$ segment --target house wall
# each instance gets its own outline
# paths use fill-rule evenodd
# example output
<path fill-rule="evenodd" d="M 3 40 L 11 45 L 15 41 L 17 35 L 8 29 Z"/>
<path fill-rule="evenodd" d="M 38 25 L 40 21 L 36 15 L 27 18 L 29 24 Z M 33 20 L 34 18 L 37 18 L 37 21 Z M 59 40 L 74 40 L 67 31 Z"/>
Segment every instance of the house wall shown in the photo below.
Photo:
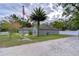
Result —
<path fill-rule="evenodd" d="M 40 35 L 46 35 L 53 34 L 57 34 L 70 35 L 79 35 L 79 30 L 77 31 L 68 31 L 70 30 L 62 31 L 55 30 L 49 29 L 40 29 L 39 32 Z M 32 30 L 32 33 L 35 37 L 37 34 L 37 29 L 35 28 L 26 28 L 21 30 L 20 29 L 19 33 L 25 33 L 25 34 L 29 32 L 29 30 Z"/>
<path fill-rule="evenodd" d="M 22 28 L 24 29 L 20 29 L 19 32 L 19 33 L 24 34 L 28 34 L 30 29 L 31 30 L 33 29 L 31 28 Z"/>
<path fill-rule="evenodd" d="M 43 29 L 45 30 L 39 30 L 39 34 L 41 35 L 45 35 L 54 34 L 58 34 L 60 32 L 53 30 L 47 30 Z"/>
<path fill-rule="evenodd" d="M 30 31 L 28 30 L 24 31 L 19 31 L 19 33 L 24 34 L 28 33 Z"/>
<path fill-rule="evenodd" d="M 59 31 L 59 34 L 70 35 L 79 35 L 79 30 L 77 31 Z"/>
<path fill-rule="evenodd" d="M 39 29 L 39 34 L 41 35 L 54 34 L 58 34 L 58 30 L 50 29 Z M 20 29 L 19 33 L 25 33 L 26 34 L 27 33 L 28 35 L 29 30 L 31 30 L 33 35 L 36 36 L 37 34 L 37 28 L 35 27 L 31 27 L 33 28 L 26 28 Z"/>

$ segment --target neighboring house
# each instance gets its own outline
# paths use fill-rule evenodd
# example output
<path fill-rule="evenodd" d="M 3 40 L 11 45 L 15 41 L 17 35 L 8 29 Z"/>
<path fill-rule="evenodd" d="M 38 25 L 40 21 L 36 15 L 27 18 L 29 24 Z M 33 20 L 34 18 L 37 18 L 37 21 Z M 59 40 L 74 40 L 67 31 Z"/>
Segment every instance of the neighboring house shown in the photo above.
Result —
<path fill-rule="evenodd" d="M 41 24 L 43 25 L 40 25 L 39 32 L 40 35 L 45 35 L 54 34 L 58 34 L 60 32 L 58 30 L 54 28 L 49 25 L 45 24 Z M 31 30 L 33 35 L 37 35 L 37 28 L 36 27 L 32 27 L 30 28 L 21 28 L 19 31 L 19 33 L 21 33 L 25 34 L 29 32 L 29 30 Z"/>
<path fill-rule="evenodd" d="M 45 24 L 41 24 L 43 25 L 40 25 L 39 34 L 41 35 L 45 35 L 54 34 L 58 34 L 59 31 L 58 30 L 54 28 L 49 25 Z"/>
<path fill-rule="evenodd" d="M 29 30 L 33 30 L 33 28 L 29 28 L 25 27 L 20 29 L 19 28 L 19 33 L 26 34 L 28 34 Z"/>

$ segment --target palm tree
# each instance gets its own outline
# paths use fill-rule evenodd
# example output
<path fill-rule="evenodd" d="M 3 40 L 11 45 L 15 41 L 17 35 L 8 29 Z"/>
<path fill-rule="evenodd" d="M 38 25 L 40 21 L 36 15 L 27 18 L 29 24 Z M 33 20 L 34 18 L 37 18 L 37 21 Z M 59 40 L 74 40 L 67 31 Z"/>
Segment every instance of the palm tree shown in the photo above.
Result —
<path fill-rule="evenodd" d="M 44 9 L 43 10 L 40 6 L 39 8 L 34 9 L 30 17 L 31 19 L 32 20 L 37 22 L 37 29 L 38 29 L 37 33 L 38 31 L 37 36 L 39 36 L 39 31 L 40 21 L 42 21 L 46 20 L 47 17 L 45 12 Z"/>

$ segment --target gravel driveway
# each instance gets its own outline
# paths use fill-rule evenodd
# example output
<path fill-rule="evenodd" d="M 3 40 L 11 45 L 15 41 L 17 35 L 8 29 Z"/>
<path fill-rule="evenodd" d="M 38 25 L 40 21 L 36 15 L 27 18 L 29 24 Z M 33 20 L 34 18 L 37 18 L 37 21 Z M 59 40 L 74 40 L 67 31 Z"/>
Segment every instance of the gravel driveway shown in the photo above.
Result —
<path fill-rule="evenodd" d="M 77 37 L 66 37 L 68 38 L 64 38 L 56 40 L 52 40 L 41 42 L 29 44 L 12 47 L 6 48 L 0 48 L 0 55 L 9 56 L 79 56 L 79 38 Z"/>

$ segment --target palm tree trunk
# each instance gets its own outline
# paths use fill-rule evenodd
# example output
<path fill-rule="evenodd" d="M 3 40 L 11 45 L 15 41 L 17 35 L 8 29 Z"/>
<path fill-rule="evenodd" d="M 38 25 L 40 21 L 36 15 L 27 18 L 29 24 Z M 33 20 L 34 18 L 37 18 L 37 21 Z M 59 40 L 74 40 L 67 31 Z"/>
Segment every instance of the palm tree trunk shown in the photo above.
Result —
<path fill-rule="evenodd" d="M 40 21 L 37 21 L 37 35 L 39 38 L 39 31 Z"/>

